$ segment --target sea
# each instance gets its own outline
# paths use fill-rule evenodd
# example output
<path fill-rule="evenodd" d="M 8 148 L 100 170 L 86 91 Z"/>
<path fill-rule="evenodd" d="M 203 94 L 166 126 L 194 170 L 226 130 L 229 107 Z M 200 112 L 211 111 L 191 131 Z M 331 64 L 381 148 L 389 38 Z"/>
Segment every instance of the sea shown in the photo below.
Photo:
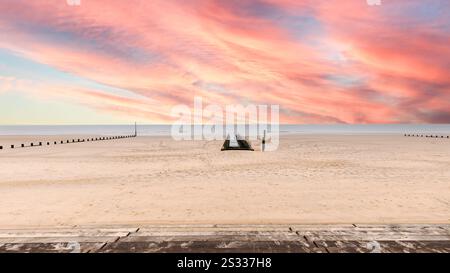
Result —
<path fill-rule="evenodd" d="M 450 124 L 366 124 L 355 125 L 343 124 L 321 125 L 279 125 L 279 131 L 281 135 L 286 134 L 336 134 L 349 135 L 360 134 L 364 135 L 377 134 L 433 134 L 450 135 Z M 0 135 L 8 136 L 15 135 L 84 135 L 127 135 L 134 134 L 135 127 L 133 123 L 132 125 L 0 125 Z M 159 125 L 137 124 L 137 131 L 139 136 L 170 136 L 172 126 L 163 124 Z"/>

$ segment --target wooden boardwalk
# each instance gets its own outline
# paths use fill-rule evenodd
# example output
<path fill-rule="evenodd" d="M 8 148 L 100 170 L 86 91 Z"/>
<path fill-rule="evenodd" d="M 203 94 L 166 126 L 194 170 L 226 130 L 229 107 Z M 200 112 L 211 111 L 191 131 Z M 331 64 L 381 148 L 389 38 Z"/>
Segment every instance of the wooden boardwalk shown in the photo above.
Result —
<path fill-rule="evenodd" d="M 160 225 L 136 227 L 85 227 L 46 229 L 18 229 L 12 230 L 0 229 L 0 252 L 80 252 L 84 253 L 105 252 L 147 252 L 181 253 L 200 252 L 230 253 L 237 252 L 264 253 L 336 253 L 360 253 L 379 252 L 383 253 L 400 252 L 442 252 L 446 253 L 450 252 L 450 225 L 366 225 L 351 224 L 347 225 L 170 225 L 164 226 Z"/>

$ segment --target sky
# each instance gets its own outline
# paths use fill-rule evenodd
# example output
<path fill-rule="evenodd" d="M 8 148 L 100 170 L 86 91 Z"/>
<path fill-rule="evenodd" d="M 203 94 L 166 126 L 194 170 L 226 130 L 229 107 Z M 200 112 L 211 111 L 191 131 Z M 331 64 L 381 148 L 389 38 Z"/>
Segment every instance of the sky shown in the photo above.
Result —
<path fill-rule="evenodd" d="M 280 123 L 305 124 L 450 123 L 450 0 L 382 0 L 380 5 L 368 5 L 366 0 L 189 0 L 81 0 L 79 5 L 69 5 L 67 0 L 0 0 L 0 124 L 121 124 L 133 122 L 160 124 L 174 122 L 170 112 L 175 105 L 183 104 L 192 107 L 195 96 L 202 97 L 204 105 L 215 104 L 222 106 L 233 104 L 280 105 Z"/>

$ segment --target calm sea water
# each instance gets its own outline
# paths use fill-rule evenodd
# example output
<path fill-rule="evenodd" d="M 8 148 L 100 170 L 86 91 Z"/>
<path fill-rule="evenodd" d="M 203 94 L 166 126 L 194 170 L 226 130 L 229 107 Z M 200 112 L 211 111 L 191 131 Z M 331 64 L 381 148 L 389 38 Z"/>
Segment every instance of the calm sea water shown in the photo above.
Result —
<path fill-rule="evenodd" d="M 380 125 L 346 125 L 340 124 L 338 125 L 280 125 L 280 133 L 283 134 L 398 134 L 411 133 L 450 134 L 450 124 L 435 125 L 414 125 L 410 124 Z M 134 133 L 134 125 L 49 125 L 17 126 L 0 126 L 0 135 L 126 135 Z M 138 134 L 144 136 L 163 136 L 170 135 L 171 129 L 171 125 L 138 125 Z"/>

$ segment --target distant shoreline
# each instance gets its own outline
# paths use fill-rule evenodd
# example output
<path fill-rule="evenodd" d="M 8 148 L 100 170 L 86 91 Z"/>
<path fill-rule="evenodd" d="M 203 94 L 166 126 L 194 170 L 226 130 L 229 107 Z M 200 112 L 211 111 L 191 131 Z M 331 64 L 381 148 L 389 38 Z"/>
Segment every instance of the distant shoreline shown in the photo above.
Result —
<path fill-rule="evenodd" d="M 327 135 L 390 135 L 410 133 L 413 134 L 450 134 L 450 124 L 381 124 L 359 125 L 338 124 L 332 125 L 293 125 L 283 124 L 279 126 L 279 134 L 286 135 L 292 134 L 309 135 L 323 134 Z M 39 135 L 43 136 L 62 135 L 125 135 L 134 132 L 134 125 L 128 125 L 0 125 L 0 136 L 26 136 Z M 139 136 L 170 136 L 171 129 L 171 125 L 138 125 Z"/>

